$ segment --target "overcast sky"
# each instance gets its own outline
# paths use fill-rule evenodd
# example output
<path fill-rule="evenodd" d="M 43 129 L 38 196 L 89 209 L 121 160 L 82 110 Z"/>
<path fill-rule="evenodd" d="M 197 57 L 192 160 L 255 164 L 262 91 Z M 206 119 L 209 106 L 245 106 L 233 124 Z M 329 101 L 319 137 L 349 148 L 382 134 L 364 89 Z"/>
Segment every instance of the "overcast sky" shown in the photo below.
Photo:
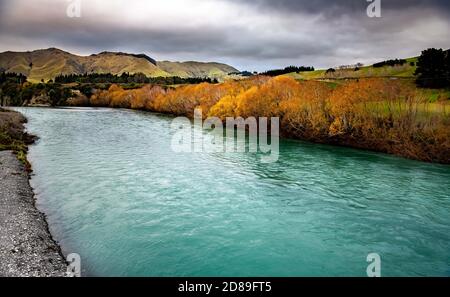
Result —
<path fill-rule="evenodd" d="M 76 54 L 87 55 L 107 50 L 146 54 L 158 60 L 184 61 L 189 60 L 225 62 L 242 70 L 259 71 L 291 65 L 307 65 L 323 68 L 359 62 L 370 63 L 390 58 L 400 58 L 418 55 L 424 49 L 431 47 L 450 48 L 450 0 L 381 0 L 381 18 L 369 18 L 365 10 L 370 3 L 365 0 L 150 0 L 81 0 L 81 18 L 69 18 L 66 13 L 68 5 L 77 0 L 0 0 L 0 52 L 9 50 L 22 51 L 53 47 L 57 47 Z"/>

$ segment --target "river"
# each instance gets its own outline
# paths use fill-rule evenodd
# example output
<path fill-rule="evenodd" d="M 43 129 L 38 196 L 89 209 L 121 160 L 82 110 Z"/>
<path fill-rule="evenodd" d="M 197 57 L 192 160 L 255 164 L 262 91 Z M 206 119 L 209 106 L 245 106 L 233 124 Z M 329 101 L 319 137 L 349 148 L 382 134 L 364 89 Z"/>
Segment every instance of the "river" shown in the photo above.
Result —
<path fill-rule="evenodd" d="M 28 118 L 27 130 L 41 139 L 30 148 L 29 156 L 34 172 L 31 182 L 37 196 L 37 206 L 46 214 L 52 234 L 61 245 L 65 254 L 78 253 L 81 257 L 83 275 L 95 276 L 366 276 L 367 254 L 377 253 L 381 256 L 381 276 L 450 276 L 450 166 L 423 163 L 377 153 L 290 140 L 281 140 L 279 162 L 266 164 L 258 161 L 256 153 L 176 153 L 171 150 L 171 117 L 144 112 L 114 109 L 73 108 L 69 109 L 15 108 Z"/>

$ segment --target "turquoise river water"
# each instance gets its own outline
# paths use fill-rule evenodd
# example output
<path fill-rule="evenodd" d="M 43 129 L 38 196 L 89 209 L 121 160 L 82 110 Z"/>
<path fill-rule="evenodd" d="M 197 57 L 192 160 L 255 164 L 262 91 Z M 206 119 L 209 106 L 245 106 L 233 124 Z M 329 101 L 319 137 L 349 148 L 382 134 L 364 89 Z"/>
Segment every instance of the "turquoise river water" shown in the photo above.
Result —
<path fill-rule="evenodd" d="M 149 113 L 114 109 L 70 109 L 16 108 L 30 120 L 26 128 L 41 139 L 30 148 L 29 156 L 34 172 L 31 183 L 37 195 L 37 206 L 47 215 L 51 231 L 66 253 L 78 253 L 81 257 L 83 274 L 94 276 L 366 276 L 368 253 L 380 254 L 382 276 L 450 276 L 450 166 L 428 164 L 365 151 L 286 140 L 281 140 L 279 162 L 268 164 L 260 163 L 255 153 L 174 153 L 171 148 L 171 117 Z"/>

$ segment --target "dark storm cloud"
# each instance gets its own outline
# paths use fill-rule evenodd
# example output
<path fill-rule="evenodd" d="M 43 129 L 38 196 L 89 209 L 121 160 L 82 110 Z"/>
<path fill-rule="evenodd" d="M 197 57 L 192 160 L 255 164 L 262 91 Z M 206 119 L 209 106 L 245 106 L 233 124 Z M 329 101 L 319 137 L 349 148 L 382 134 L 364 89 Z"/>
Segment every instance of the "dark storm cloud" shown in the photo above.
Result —
<path fill-rule="evenodd" d="M 213 55 L 218 57 L 222 56 L 246 58 L 277 59 L 286 59 L 317 54 L 331 54 L 334 46 L 324 41 L 306 42 L 299 40 L 287 40 L 282 38 L 276 39 L 272 36 L 268 39 L 261 35 L 255 36 L 250 40 L 242 38 L 234 32 L 244 33 L 241 28 L 229 26 L 227 30 L 211 27 L 192 29 L 180 28 L 176 30 L 166 29 L 130 29 L 118 27 L 112 30 L 107 26 L 95 26 L 87 22 L 74 23 L 56 22 L 49 24 L 4 24 L 0 30 L 1 34 L 21 37 L 29 40 L 45 38 L 52 45 L 59 43 L 75 45 L 94 49 L 103 50 L 117 49 L 126 45 L 141 51 L 151 50 L 158 52 L 193 52 L 206 57 Z M 30 31 L 30 27 L 35 28 Z M 54 30 L 55 26 L 59 30 Z"/>
<path fill-rule="evenodd" d="M 369 3 L 364 0 L 331 1 L 327 0 L 280 0 L 276 1 L 262 0 L 183 0 L 148 1 L 138 0 L 83 1 L 83 18 L 68 18 L 65 13 L 67 0 L 0 0 L 0 50 L 28 50 L 53 46 L 78 53 L 88 54 L 108 50 L 143 52 L 157 59 L 218 61 L 230 63 L 242 69 L 258 70 L 295 64 L 313 65 L 317 67 L 326 67 L 359 61 L 365 63 L 374 62 L 379 59 L 405 57 L 419 54 L 426 47 L 449 47 L 449 19 L 450 5 L 448 1 L 438 0 L 425 1 L 419 0 L 382 0 L 382 19 L 367 18 L 366 9 Z"/>
<path fill-rule="evenodd" d="M 231 1 L 243 3 L 257 7 L 261 9 L 276 10 L 292 13 L 309 13 L 331 15 L 339 16 L 345 14 L 363 14 L 370 3 L 365 0 L 336 0 L 332 1 L 328 0 L 255 0 L 229 0 Z M 381 0 L 383 10 L 399 10 L 415 8 L 434 8 L 438 11 L 450 12 L 450 1 L 446 0 Z"/>
<path fill-rule="evenodd" d="M 168 29 L 130 29 L 118 27 L 113 29 L 107 26 L 95 26 L 89 23 L 82 22 L 78 23 L 62 23 L 55 25 L 58 29 L 54 30 L 55 23 L 49 24 L 36 24 L 31 31 L 29 24 L 6 24 L 0 29 L 0 33 L 17 36 L 28 39 L 40 39 L 44 36 L 46 40 L 56 43 L 76 44 L 84 47 L 103 49 L 116 48 L 125 45 L 135 46 L 148 49 L 152 48 L 161 52 L 177 50 L 182 51 L 193 51 L 200 50 L 204 47 L 209 44 L 220 46 L 226 42 L 225 32 L 208 28 L 196 31 L 180 28 L 175 31 Z"/>
<path fill-rule="evenodd" d="M 4 14 L 6 9 L 5 10 L 6 4 L 6 0 L 0 0 L 0 18 L 2 18 Z"/>

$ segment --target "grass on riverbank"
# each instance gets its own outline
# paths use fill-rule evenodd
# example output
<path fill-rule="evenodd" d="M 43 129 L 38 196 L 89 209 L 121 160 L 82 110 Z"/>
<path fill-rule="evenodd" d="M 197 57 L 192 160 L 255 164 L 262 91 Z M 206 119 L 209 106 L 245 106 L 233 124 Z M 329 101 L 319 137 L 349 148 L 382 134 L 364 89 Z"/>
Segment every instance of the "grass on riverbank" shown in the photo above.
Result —
<path fill-rule="evenodd" d="M 2 109 L 0 107 L 0 151 L 7 150 L 13 151 L 16 155 L 20 162 L 22 162 L 28 171 L 32 170 L 31 169 L 31 165 L 28 161 L 26 156 L 29 144 L 33 143 L 34 137 L 24 132 L 23 124 L 26 123 L 26 118 L 19 113 L 13 111 Z"/>

